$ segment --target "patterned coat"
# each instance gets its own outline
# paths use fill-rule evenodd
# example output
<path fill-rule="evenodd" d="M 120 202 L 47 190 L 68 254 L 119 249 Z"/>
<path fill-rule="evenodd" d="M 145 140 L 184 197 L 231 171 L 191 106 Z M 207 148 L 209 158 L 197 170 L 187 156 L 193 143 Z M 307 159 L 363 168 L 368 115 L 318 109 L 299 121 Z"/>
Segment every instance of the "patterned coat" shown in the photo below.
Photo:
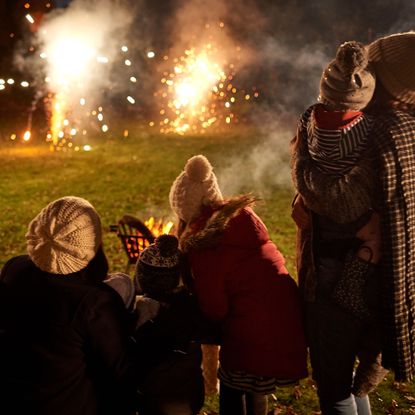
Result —
<path fill-rule="evenodd" d="M 382 220 L 383 248 L 382 263 L 383 299 L 382 297 L 383 311 L 384 344 L 383 351 L 383 365 L 394 370 L 396 379 L 402 381 L 407 381 L 412 379 L 415 373 L 415 221 L 415 116 L 404 112 L 390 110 L 380 116 L 374 132 L 374 138 L 375 152 L 378 157 L 378 164 L 383 203 L 381 214 Z"/>

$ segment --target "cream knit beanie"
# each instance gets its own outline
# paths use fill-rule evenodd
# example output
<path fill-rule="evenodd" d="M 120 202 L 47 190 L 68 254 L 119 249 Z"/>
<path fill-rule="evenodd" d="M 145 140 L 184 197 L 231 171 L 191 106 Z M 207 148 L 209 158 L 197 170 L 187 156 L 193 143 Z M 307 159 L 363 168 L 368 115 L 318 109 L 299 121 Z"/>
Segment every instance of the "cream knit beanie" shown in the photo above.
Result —
<path fill-rule="evenodd" d="M 324 71 L 320 83 L 320 92 L 319 101 L 330 106 L 334 109 L 343 110 L 360 110 L 366 107 L 373 95 L 375 88 L 375 76 L 368 67 L 368 54 L 363 44 L 355 41 L 350 41 L 342 44 L 337 50 L 336 57 L 328 66 Z"/>
<path fill-rule="evenodd" d="M 198 155 L 189 159 L 186 164 L 184 170 L 175 180 L 171 188 L 169 197 L 171 208 L 179 218 L 188 223 L 197 217 L 201 212 L 202 206 L 222 201 L 223 199 L 221 192 L 218 185 L 216 176 L 210 163 L 206 157 L 202 155 Z"/>
<path fill-rule="evenodd" d="M 36 266 L 46 272 L 65 275 L 79 271 L 87 266 L 94 257 L 102 241 L 102 233 L 99 215 L 91 204 L 82 198 L 69 196 L 59 199 L 46 206 L 30 223 L 26 235 L 28 255 Z"/>
<path fill-rule="evenodd" d="M 386 90 L 395 98 L 407 104 L 415 104 L 415 32 L 400 33 L 380 38 L 373 42 L 369 46 L 369 60 L 375 71 L 377 77 Z"/>

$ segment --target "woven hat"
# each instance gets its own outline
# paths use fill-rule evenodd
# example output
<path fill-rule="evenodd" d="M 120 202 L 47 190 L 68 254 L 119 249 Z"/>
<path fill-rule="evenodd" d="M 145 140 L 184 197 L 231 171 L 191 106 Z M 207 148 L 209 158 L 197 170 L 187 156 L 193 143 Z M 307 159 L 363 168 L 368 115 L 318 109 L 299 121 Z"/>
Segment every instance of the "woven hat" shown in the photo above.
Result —
<path fill-rule="evenodd" d="M 69 196 L 56 200 L 45 207 L 30 223 L 26 234 L 27 246 L 27 251 L 31 259 L 37 267 L 46 272 L 65 275 L 79 271 L 86 267 L 93 258 L 102 242 L 102 233 L 99 215 L 89 202 L 82 198 Z"/>
<path fill-rule="evenodd" d="M 184 170 L 175 180 L 170 191 L 169 198 L 171 207 L 178 217 L 187 223 L 194 219 L 200 214 L 202 206 L 222 201 L 223 199 L 217 180 L 210 163 L 206 157 L 202 155 L 198 155 L 189 159 L 186 164 Z"/>
<path fill-rule="evenodd" d="M 372 71 L 368 67 L 368 53 L 363 44 L 355 41 L 350 41 L 342 44 L 337 50 L 336 57 L 327 67 L 324 71 L 320 83 L 320 92 L 319 101 L 330 106 L 335 109 L 344 110 L 359 110 L 365 108 L 372 98 L 375 88 L 375 77 Z"/>
<path fill-rule="evenodd" d="M 178 285 L 180 281 L 180 254 L 178 248 L 178 239 L 173 235 L 162 235 L 155 239 L 155 242 L 142 251 L 137 262 L 135 271 L 136 285 L 141 288 L 142 293 L 152 297 L 157 298 L 174 290 Z"/>
<path fill-rule="evenodd" d="M 415 32 L 400 33 L 380 38 L 369 45 L 369 58 L 377 77 L 386 90 L 395 98 L 407 104 L 415 104 Z"/>

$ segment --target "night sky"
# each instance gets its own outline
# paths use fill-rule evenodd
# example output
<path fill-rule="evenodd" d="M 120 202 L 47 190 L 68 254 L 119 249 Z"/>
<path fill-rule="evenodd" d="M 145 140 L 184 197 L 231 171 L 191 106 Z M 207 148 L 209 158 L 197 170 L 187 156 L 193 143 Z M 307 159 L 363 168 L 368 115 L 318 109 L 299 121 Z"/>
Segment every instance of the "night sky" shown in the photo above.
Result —
<path fill-rule="evenodd" d="M 391 33 L 415 29 L 415 2 L 411 0 L 376 0 L 372 1 L 350 0 L 346 2 L 342 0 L 244 0 L 137 0 L 73 0 L 78 3 L 110 4 L 129 9 L 133 18 L 128 27 L 128 43 L 138 63 L 146 47 L 154 48 L 159 54 L 168 53 L 173 49 L 195 40 L 206 23 L 224 22 L 227 37 L 242 47 L 249 57 L 249 62 L 240 69 L 238 76 L 242 86 L 255 84 L 262 92 L 263 101 L 278 111 L 299 112 L 317 97 L 319 76 L 326 63 L 332 59 L 339 44 L 348 40 L 358 40 L 366 44 L 381 36 Z M 39 23 L 57 9 L 64 11 L 65 7 L 72 7 L 70 0 L 31 0 L 29 9 L 24 7 L 27 2 L 19 0 L 1 0 L 0 5 L 0 76 L 16 76 L 19 71 L 14 64 L 16 51 L 29 43 L 38 25 L 29 25 L 24 16 L 29 11 Z M 143 102 L 148 101 L 153 85 L 146 73 L 153 71 L 143 64 L 140 68 L 143 79 L 148 79 L 143 85 Z"/>

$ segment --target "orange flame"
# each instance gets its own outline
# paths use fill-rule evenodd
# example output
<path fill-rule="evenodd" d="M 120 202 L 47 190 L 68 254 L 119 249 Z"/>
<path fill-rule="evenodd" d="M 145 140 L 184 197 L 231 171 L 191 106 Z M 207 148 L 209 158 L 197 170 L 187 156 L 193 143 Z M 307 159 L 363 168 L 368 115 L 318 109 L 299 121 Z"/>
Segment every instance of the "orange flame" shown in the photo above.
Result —
<path fill-rule="evenodd" d="M 173 222 L 169 221 L 164 223 L 163 219 L 155 219 L 154 217 L 150 217 L 150 218 L 144 221 L 145 226 L 150 230 L 154 237 L 157 237 L 163 234 L 169 234 L 173 227 Z M 137 236 L 129 238 L 126 242 L 126 245 L 129 255 L 138 258 L 141 251 L 148 247 L 150 243 L 148 239 L 142 238 L 143 235 L 137 231 Z M 139 236 L 139 238 L 136 237 Z"/>
<path fill-rule="evenodd" d="M 144 222 L 148 229 L 152 232 L 155 237 L 157 237 L 163 234 L 169 234 L 173 227 L 173 222 L 169 221 L 165 223 L 164 224 L 163 219 L 159 219 L 157 220 L 153 217 L 151 217 Z"/>

